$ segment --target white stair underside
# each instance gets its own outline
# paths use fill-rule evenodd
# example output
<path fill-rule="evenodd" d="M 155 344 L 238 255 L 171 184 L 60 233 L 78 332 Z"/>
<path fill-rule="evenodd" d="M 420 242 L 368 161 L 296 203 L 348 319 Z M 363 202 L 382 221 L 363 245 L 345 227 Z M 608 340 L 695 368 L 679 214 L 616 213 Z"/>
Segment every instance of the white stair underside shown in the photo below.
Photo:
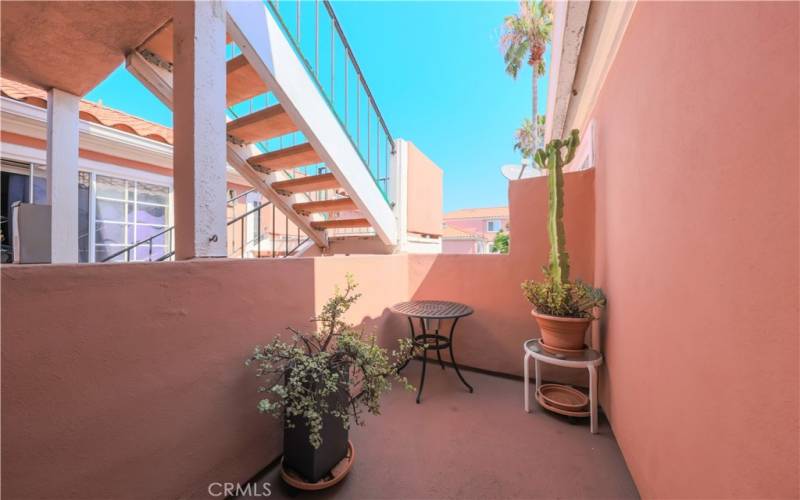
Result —
<path fill-rule="evenodd" d="M 237 44 L 252 67 L 276 96 L 281 104 L 318 153 L 320 157 L 358 207 L 359 211 L 371 224 L 379 238 L 387 245 L 395 245 L 397 241 L 397 228 L 394 214 L 350 139 L 302 63 L 276 21 L 266 7 L 259 2 L 227 1 L 226 6 L 229 37 Z"/>

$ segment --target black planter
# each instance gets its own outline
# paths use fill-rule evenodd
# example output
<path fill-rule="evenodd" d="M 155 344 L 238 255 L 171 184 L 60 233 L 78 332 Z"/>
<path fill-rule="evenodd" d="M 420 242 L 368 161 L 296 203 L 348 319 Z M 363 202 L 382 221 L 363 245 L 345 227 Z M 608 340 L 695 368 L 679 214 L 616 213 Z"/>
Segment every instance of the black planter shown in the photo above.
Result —
<path fill-rule="evenodd" d="M 321 433 L 322 443 L 320 447 L 315 450 L 309 441 L 309 431 L 304 417 L 292 417 L 293 428 L 284 424 L 284 451 L 283 462 L 284 466 L 293 470 L 310 482 L 316 482 L 326 476 L 336 464 L 346 457 L 348 449 L 348 433 L 339 418 L 327 414 L 323 416 Z M 339 400 L 343 399 L 345 395 L 332 395 L 328 402 L 331 407 Z"/>

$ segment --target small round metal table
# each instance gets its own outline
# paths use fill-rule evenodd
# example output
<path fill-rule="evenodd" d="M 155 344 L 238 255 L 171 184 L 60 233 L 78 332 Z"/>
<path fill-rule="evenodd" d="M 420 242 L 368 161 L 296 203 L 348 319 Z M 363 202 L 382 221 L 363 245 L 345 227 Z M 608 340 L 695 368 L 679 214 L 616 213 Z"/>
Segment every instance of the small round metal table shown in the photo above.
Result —
<path fill-rule="evenodd" d="M 434 350 L 442 370 L 446 369 L 439 352 L 443 349 L 448 349 L 452 364 L 460 380 L 468 389 L 471 394 L 474 390 L 466 381 L 460 371 L 453 352 L 453 341 L 455 329 L 458 319 L 472 314 L 473 310 L 468 306 L 456 302 L 423 300 L 398 303 L 391 307 L 392 311 L 407 317 L 410 327 L 410 333 L 412 341 L 415 346 L 423 349 L 421 378 L 416 399 L 418 405 L 420 401 L 425 379 L 427 360 L 427 351 Z M 440 335 L 441 320 L 453 320 L 450 330 L 449 336 Z M 419 319 L 422 333 L 416 335 L 413 318 Z M 430 329 L 430 322 L 437 321 L 434 330 Z M 405 368 L 407 362 L 400 369 Z"/>
<path fill-rule="evenodd" d="M 571 368 L 583 368 L 589 371 L 590 430 L 593 435 L 597 433 L 597 367 L 604 361 L 601 352 L 588 348 L 579 353 L 567 355 L 551 352 L 542 347 L 539 339 L 531 339 L 523 343 L 525 353 L 524 358 L 524 408 L 526 412 L 530 413 L 529 378 L 529 361 L 532 356 L 534 360 L 535 370 L 535 386 L 537 394 L 541 385 L 540 362 Z"/>

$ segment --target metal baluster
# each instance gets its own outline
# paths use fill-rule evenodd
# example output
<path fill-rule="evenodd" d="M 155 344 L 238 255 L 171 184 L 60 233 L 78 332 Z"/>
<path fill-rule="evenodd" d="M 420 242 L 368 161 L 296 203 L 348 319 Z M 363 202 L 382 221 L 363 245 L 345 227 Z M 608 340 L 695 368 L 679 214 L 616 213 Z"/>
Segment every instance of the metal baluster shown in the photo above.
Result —
<path fill-rule="evenodd" d="M 331 34 L 331 105 L 335 104 L 335 51 L 334 28 L 334 21 L 331 17 L 331 24 L 330 28 Z"/>
<path fill-rule="evenodd" d="M 244 259 L 245 257 L 245 226 L 246 216 L 240 220 L 241 228 L 240 233 L 241 231 L 241 258 Z"/>
<path fill-rule="evenodd" d="M 297 39 L 297 43 L 300 48 L 301 45 L 301 21 L 300 23 L 301 15 L 300 7 L 301 5 L 301 0 L 297 0 L 296 11 L 296 27 Z"/>
<path fill-rule="evenodd" d="M 389 164 L 389 143 L 388 132 L 384 131 L 387 133 L 387 137 L 385 145 L 385 164 L 387 168 L 387 173 L 384 180 L 384 193 L 386 194 L 388 190 L 388 186 L 387 185 L 390 171 L 388 170 Z"/>
<path fill-rule="evenodd" d="M 257 258 L 261 258 L 261 212 L 264 206 L 261 206 L 257 212 Z"/>
<path fill-rule="evenodd" d="M 289 251 L 288 247 L 289 243 L 288 226 L 288 218 L 289 217 L 285 216 L 285 257 L 288 257 L 288 251 Z"/>
<path fill-rule="evenodd" d="M 367 133 L 367 165 L 369 171 L 370 169 L 370 155 L 371 151 L 370 136 L 370 112 L 369 103 L 368 101 L 367 114 L 367 130 L 366 135 Z"/>
<path fill-rule="evenodd" d="M 148 261 L 151 262 L 152 262 L 152 257 L 153 243 L 153 239 L 151 238 L 148 240 L 149 244 L 149 248 Z"/>
<path fill-rule="evenodd" d="M 348 77 L 347 79 L 348 73 L 347 67 L 348 59 L 348 53 L 346 47 L 344 49 L 344 95 L 345 117 L 345 129 L 348 130 Z"/>
<path fill-rule="evenodd" d="M 360 151 L 360 86 L 358 81 L 357 83 L 357 93 L 356 97 L 357 101 L 357 136 L 356 140 L 357 146 Z"/>
<path fill-rule="evenodd" d="M 377 179 L 380 183 L 380 156 L 379 152 L 380 144 L 380 125 L 377 119 L 377 110 L 376 112 L 376 149 L 375 147 L 376 153 L 376 165 Z"/>
<path fill-rule="evenodd" d="M 276 228 L 275 221 L 275 206 L 273 203 L 272 210 L 272 250 L 271 255 L 274 259 L 275 255 L 275 232 Z"/>
<path fill-rule="evenodd" d="M 319 0 L 315 0 L 315 76 L 319 79 Z"/>

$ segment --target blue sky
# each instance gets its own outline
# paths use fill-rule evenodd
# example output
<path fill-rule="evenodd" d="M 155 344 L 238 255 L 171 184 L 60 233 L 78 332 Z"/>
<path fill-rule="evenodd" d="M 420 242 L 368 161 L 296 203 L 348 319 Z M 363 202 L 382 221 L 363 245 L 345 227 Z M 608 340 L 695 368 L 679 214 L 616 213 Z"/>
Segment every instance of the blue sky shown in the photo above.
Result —
<path fill-rule="evenodd" d="M 517 2 L 376 2 L 370 2 L 333 2 L 336 12 L 392 135 L 411 141 L 444 170 L 444 203 L 446 211 L 469 207 L 497 206 L 507 204 L 507 180 L 499 173 L 500 165 L 519 162 L 519 156 L 513 149 L 513 132 L 531 112 L 531 71 L 526 66 L 515 81 L 505 73 L 499 42 L 500 26 L 505 16 L 517 12 Z M 168 126 L 172 125 L 172 113 L 121 67 L 85 97 L 91 101 L 102 99 L 104 104 Z M 539 113 L 545 112 L 547 75 L 539 80 Z"/>

